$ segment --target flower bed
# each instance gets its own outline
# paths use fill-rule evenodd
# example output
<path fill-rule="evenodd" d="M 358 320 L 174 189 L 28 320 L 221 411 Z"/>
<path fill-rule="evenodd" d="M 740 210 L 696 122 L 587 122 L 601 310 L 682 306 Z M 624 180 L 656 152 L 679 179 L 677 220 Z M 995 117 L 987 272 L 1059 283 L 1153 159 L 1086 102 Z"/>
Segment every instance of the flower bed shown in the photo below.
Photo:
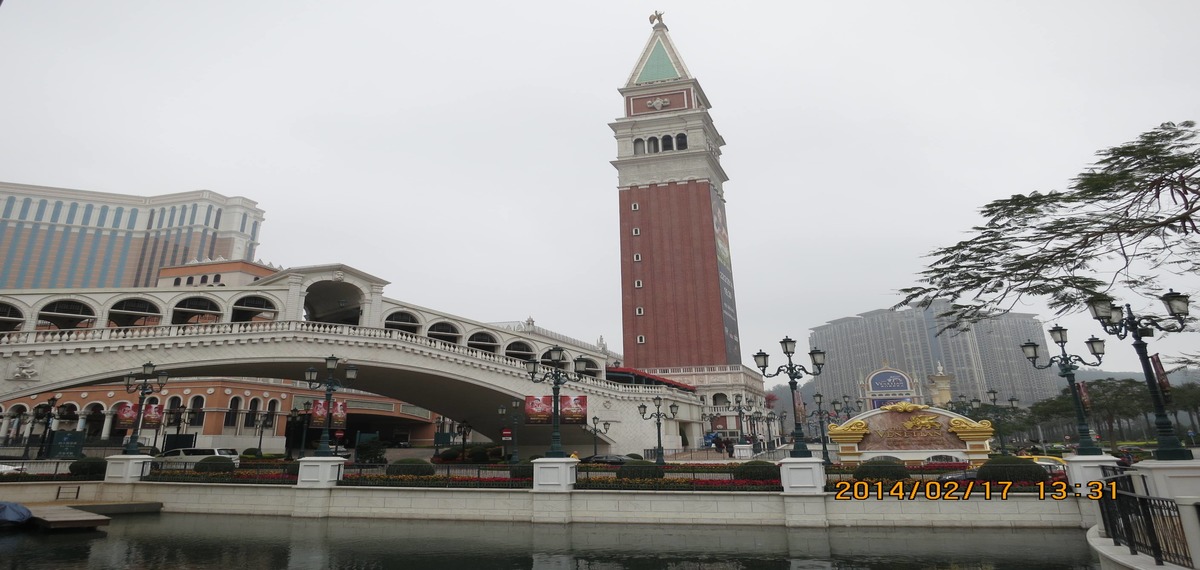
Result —
<path fill-rule="evenodd" d="M 232 472 L 198 472 L 182 470 L 156 470 L 143 477 L 142 481 L 163 482 L 261 484 L 290 485 L 297 483 L 297 475 L 279 471 L 264 472 L 259 470 L 236 470 Z"/>
<path fill-rule="evenodd" d="M 104 473 L 97 474 L 75 475 L 68 473 L 47 474 L 31 473 L 13 473 L 9 474 L 0 475 L 0 483 L 9 482 L 18 482 L 22 483 L 35 482 L 77 481 L 104 481 Z"/>
<path fill-rule="evenodd" d="M 369 474 L 360 475 L 348 474 L 337 485 L 342 486 L 374 486 L 397 487 L 430 487 L 453 488 L 533 488 L 533 478 L 484 477 L 449 476 L 441 475 L 426 476 Z"/>
<path fill-rule="evenodd" d="M 696 479 L 672 478 L 653 479 L 590 478 L 577 481 L 574 488 L 578 490 L 645 490 L 668 491 L 749 491 L 782 492 L 782 486 L 780 480 Z"/>

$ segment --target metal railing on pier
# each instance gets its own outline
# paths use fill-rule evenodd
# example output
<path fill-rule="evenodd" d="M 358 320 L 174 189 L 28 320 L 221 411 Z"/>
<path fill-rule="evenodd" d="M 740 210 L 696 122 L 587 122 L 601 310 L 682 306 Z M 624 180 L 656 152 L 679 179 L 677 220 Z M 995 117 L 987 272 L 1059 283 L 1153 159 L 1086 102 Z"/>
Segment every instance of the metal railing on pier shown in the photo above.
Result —
<path fill-rule="evenodd" d="M 1102 520 L 1106 535 L 1113 540 L 1115 546 L 1127 545 L 1131 554 L 1144 554 L 1152 556 L 1157 564 L 1165 562 L 1187 567 L 1193 567 L 1177 504 L 1171 499 L 1137 494 L 1131 473 L 1117 467 L 1102 466 L 1103 481 L 1115 483 L 1115 491 L 1110 492 L 1106 489 L 1099 503 Z"/>

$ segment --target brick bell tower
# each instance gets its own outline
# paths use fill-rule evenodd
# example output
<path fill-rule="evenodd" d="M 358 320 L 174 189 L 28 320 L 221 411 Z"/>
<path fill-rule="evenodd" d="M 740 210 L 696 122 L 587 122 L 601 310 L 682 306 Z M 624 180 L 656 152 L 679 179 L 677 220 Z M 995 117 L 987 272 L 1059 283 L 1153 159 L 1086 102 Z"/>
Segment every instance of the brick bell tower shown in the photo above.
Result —
<path fill-rule="evenodd" d="M 655 14 L 652 34 L 621 93 L 624 100 L 623 116 L 610 124 L 618 144 L 617 159 L 611 162 L 619 172 L 620 238 L 623 325 L 625 366 L 688 381 L 668 368 L 716 366 L 742 377 L 739 335 L 723 190 L 727 177 L 719 162 L 723 142 L 709 114 L 709 102 L 696 78 L 692 77 L 674 45 L 660 14 Z"/>

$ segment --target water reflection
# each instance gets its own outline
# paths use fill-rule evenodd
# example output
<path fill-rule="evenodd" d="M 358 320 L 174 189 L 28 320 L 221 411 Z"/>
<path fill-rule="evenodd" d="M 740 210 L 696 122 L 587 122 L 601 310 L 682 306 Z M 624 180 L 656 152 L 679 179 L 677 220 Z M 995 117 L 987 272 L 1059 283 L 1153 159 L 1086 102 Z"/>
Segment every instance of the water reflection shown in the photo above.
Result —
<path fill-rule="evenodd" d="M 321 569 L 354 570 L 403 568 L 419 570 L 498 569 L 578 570 L 627 570 L 890 569 L 1098 569 L 1087 548 L 1083 530 L 919 529 L 793 529 L 746 527 L 731 528 L 589 524 L 555 525 L 442 521 L 395 521 L 171 514 L 118 516 L 104 532 L 70 533 L 9 533 L 0 537 L 0 568 L 31 570 L 70 568 L 207 569 Z"/>

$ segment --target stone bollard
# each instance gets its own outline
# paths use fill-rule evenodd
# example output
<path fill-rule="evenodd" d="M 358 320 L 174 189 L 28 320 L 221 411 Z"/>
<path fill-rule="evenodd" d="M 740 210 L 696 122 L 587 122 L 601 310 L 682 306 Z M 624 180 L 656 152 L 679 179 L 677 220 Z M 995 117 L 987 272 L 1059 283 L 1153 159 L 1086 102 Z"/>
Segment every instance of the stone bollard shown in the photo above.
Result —
<path fill-rule="evenodd" d="M 533 461 L 534 469 L 533 504 L 531 521 L 535 523 L 554 523 L 563 524 L 572 522 L 571 506 L 572 500 L 571 496 L 576 480 L 576 467 L 580 460 L 569 458 L 542 458 Z"/>
<path fill-rule="evenodd" d="M 109 483 L 132 483 L 140 481 L 141 477 L 148 472 L 149 466 L 153 459 L 152 455 L 116 455 L 107 457 L 105 477 L 104 482 Z"/>
<path fill-rule="evenodd" d="M 803 527 L 828 527 L 825 486 L 826 477 L 823 459 L 818 457 L 805 457 L 799 458 L 789 457 L 778 462 L 783 490 L 784 512 L 785 525 L 790 528 Z"/>
<path fill-rule="evenodd" d="M 337 482 L 342 479 L 344 466 L 346 459 L 334 456 L 335 457 L 306 457 L 299 460 L 299 469 L 296 488 L 332 488 L 337 486 Z"/>

